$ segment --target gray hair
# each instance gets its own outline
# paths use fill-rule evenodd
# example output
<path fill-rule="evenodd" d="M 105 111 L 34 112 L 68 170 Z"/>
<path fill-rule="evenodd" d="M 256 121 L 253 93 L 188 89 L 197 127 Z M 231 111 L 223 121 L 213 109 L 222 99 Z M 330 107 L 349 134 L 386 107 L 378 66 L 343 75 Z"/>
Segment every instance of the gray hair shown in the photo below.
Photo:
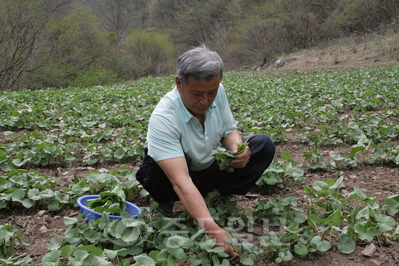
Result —
<path fill-rule="evenodd" d="M 220 73 L 220 77 L 222 78 L 224 65 L 222 60 L 219 55 L 215 52 L 210 50 L 204 45 L 203 45 L 187 51 L 178 58 L 177 69 L 178 76 L 183 84 L 188 85 L 188 76 L 192 76 L 198 81 L 207 81 L 211 80 L 214 76 Z"/>

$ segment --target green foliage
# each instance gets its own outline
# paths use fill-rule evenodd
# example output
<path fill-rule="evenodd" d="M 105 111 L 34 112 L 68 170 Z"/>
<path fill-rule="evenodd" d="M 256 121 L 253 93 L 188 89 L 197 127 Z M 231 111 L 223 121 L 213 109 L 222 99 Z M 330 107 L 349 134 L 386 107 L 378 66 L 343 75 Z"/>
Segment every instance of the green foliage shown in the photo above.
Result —
<path fill-rule="evenodd" d="M 105 212 L 114 215 L 118 215 L 126 209 L 126 204 L 123 198 L 118 195 L 117 193 L 111 192 L 103 192 L 101 193 L 100 194 L 100 198 L 96 199 L 88 200 L 90 201 L 88 205 L 89 208 L 97 212 L 101 213 Z"/>
<path fill-rule="evenodd" d="M 69 203 L 70 197 L 70 193 L 66 190 L 61 190 L 55 191 L 55 189 L 61 182 L 55 178 L 50 178 L 33 170 L 28 171 L 24 170 L 19 170 L 13 169 L 7 173 L 5 177 L 0 177 L 0 208 L 5 208 L 14 202 L 17 202 L 26 208 L 31 208 L 35 203 L 40 206 L 42 204 L 48 204 L 48 208 L 51 210 L 61 210 L 62 204 Z"/>
<path fill-rule="evenodd" d="M 19 259 L 15 262 L 12 261 L 17 247 L 20 245 L 29 245 L 22 241 L 21 236 L 21 232 L 17 230 L 14 226 L 10 225 L 0 225 L 0 265 L 31 265 L 32 259 L 28 256 L 22 259 Z"/>
<path fill-rule="evenodd" d="M 125 81 L 119 74 L 115 73 L 112 69 L 108 69 L 104 66 L 98 65 L 91 65 L 88 69 L 80 71 L 75 71 L 74 78 L 66 85 L 74 87 L 79 87 L 83 88 L 97 85 L 107 85 L 119 83 Z"/>
<path fill-rule="evenodd" d="M 363 193 L 357 186 L 353 192 L 346 196 L 339 193 L 338 189 L 343 180 L 342 176 L 336 180 L 330 179 L 325 182 L 321 181 L 314 181 L 312 188 L 305 186 L 304 191 L 308 193 L 311 207 L 307 208 L 307 215 L 295 208 L 298 203 L 295 198 L 286 197 L 283 201 L 279 200 L 271 201 L 265 200 L 259 201 L 252 211 L 250 216 L 266 219 L 270 235 L 259 237 L 260 242 L 268 246 L 268 254 L 278 263 L 291 260 L 293 253 L 302 256 L 315 252 L 324 252 L 330 250 L 335 244 L 339 251 L 345 254 L 350 254 L 355 250 L 357 242 L 370 242 L 376 239 L 382 239 L 388 241 L 389 236 L 397 236 L 397 224 L 393 217 L 385 214 L 388 210 L 389 214 L 397 213 L 397 196 L 392 196 L 384 201 L 387 205 L 388 209 L 383 209 L 376 203 L 376 199 Z M 333 238 L 333 232 L 339 235 L 339 241 Z M 358 201 L 355 205 L 348 204 L 352 201 Z M 326 231 L 330 234 L 325 235 Z"/>
<path fill-rule="evenodd" d="M 175 263 L 190 263 L 194 265 L 255 265 L 257 260 L 264 252 L 275 262 L 289 261 L 295 256 L 305 256 L 334 249 L 347 254 L 351 253 L 358 243 L 365 244 L 376 240 L 384 244 L 399 240 L 399 230 L 394 216 L 399 212 L 399 196 L 394 194 L 381 202 L 356 187 L 348 193 L 339 190 L 344 178 L 338 170 L 358 167 L 363 164 L 396 166 L 399 162 L 399 147 L 395 146 L 399 138 L 396 118 L 399 114 L 398 67 L 350 71 L 226 72 L 223 80 L 239 129 L 245 137 L 258 133 L 268 133 L 280 148 L 272 164 L 258 180 L 258 186 L 281 187 L 290 182 L 301 182 L 307 176 L 319 171 L 337 172 L 336 178 L 319 180 L 303 188 L 307 198 L 302 199 L 291 197 L 259 200 L 250 210 L 243 209 L 233 199 L 214 207 L 211 198 L 206 198 L 211 214 L 218 223 L 233 235 L 231 241 L 240 257 L 235 260 L 230 258 L 208 238 L 186 211 L 174 219 L 140 216 L 134 220 L 121 213 L 122 221 L 112 221 L 105 216 L 98 220 L 87 223 L 78 217 L 64 219 L 70 227 L 63 235 L 63 241 L 53 239 L 49 244 L 49 251 L 43 259 L 42 265 L 54 265 L 60 261 L 76 265 L 96 265 L 112 263 L 122 265 L 171 265 Z M 98 194 L 115 189 L 124 193 L 127 200 L 135 193 L 148 195 L 135 178 L 135 170 L 128 170 L 126 164 L 113 172 L 100 168 L 108 164 L 130 163 L 141 160 L 149 117 L 157 102 L 173 86 L 173 77 L 143 78 L 132 84 L 105 87 L 54 89 L 12 92 L 0 92 L 0 128 L 3 140 L 0 144 L 0 208 L 6 210 L 13 207 L 58 210 L 66 206 L 72 207 L 78 197 L 84 194 Z M 84 178 L 62 171 L 69 163 L 77 163 L 90 171 Z M 256 227 L 264 228 L 263 237 L 253 236 L 255 240 L 268 245 L 266 249 L 243 237 L 241 232 L 250 232 Z M 303 153 L 295 157 L 284 150 L 288 141 L 293 142 Z M 57 176 L 49 176 L 34 170 L 25 170 L 31 167 L 59 169 Z M 337 147 L 347 152 L 341 154 L 325 151 Z M 0 262 L 6 266 L 10 258 L 3 258 Z M 74 182 L 66 184 L 61 181 L 66 177 Z M 306 209 L 303 204 L 304 199 L 308 200 Z M 142 213 L 149 212 L 145 206 Z"/>
<path fill-rule="evenodd" d="M 297 163 L 293 160 L 292 155 L 287 152 L 282 152 L 280 156 L 281 160 L 275 157 L 270 166 L 266 169 L 258 180 L 257 179 L 256 185 L 261 186 L 266 185 L 273 186 L 282 187 L 283 180 L 287 178 L 291 178 L 295 181 L 304 181 L 304 169 L 296 165 Z"/>
<path fill-rule="evenodd" d="M 234 172 L 234 168 L 230 164 L 231 160 L 233 159 L 242 153 L 243 153 L 248 144 L 247 140 L 241 144 L 237 144 L 237 153 L 233 154 L 231 151 L 226 149 L 222 147 L 219 147 L 215 150 L 211 151 L 210 155 L 208 156 L 211 156 L 216 157 L 215 158 L 220 170 L 225 170 L 229 173 Z"/>
<path fill-rule="evenodd" d="M 102 84 L 116 81 L 116 75 L 104 67 L 104 60 L 109 53 L 108 40 L 106 34 L 101 31 L 99 21 L 94 15 L 90 13 L 89 9 L 80 8 L 75 12 L 65 16 L 51 25 L 49 29 L 49 33 L 56 42 L 57 46 L 57 53 L 52 57 L 51 64 L 47 64 L 42 70 L 48 75 L 48 82 L 52 85 L 64 87 L 73 86 L 89 86 Z"/>
<path fill-rule="evenodd" d="M 158 76 L 162 74 L 170 74 L 173 70 L 172 68 L 174 60 L 173 45 L 168 35 L 160 33 L 150 33 L 140 30 L 135 30 L 128 34 L 122 44 L 122 48 L 123 50 L 125 63 L 123 65 L 124 69 L 126 78 L 135 78 L 152 75 L 154 76 Z"/>

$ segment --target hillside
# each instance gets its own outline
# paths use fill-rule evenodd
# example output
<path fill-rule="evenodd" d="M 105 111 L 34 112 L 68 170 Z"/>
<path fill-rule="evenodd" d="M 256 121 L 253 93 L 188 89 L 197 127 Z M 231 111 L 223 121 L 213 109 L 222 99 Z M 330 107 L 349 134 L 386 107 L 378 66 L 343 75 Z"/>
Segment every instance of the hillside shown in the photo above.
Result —
<path fill-rule="evenodd" d="M 394 66 L 399 63 L 399 23 L 397 23 L 387 30 L 361 36 L 356 36 L 348 38 L 335 40 L 311 49 L 303 50 L 283 56 L 285 60 L 284 66 L 278 69 L 285 70 L 292 70 L 296 69 L 300 70 L 323 69 L 329 68 L 340 69 L 355 69 L 369 67 L 385 67 Z M 266 69 L 274 69 L 273 65 L 269 65 Z"/>

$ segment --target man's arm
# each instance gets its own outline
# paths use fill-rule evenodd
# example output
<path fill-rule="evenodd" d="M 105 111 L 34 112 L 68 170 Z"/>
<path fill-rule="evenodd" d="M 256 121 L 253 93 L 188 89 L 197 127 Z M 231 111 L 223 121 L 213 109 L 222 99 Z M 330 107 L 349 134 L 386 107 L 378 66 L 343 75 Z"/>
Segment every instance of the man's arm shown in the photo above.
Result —
<path fill-rule="evenodd" d="M 213 219 L 202 196 L 192 181 L 189 175 L 186 161 L 184 157 L 179 157 L 175 158 L 163 160 L 157 162 L 166 175 L 169 179 L 174 189 L 185 208 L 190 214 L 199 224 L 203 228 L 207 228 L 206 234 L 216 240 L 218 246 L 222 246 L 231 257 L 235 257 L 236 255 L 232 248 L 232 246 L 224 241 L 224 238 L 231 238 L 232 236 L 226 231 L 220 228 Z"/>
<path fill-rule="evenodd" d="M 237 152 L 237 145 L 242 144 L 242 139 L 237 130 L 233 130 L 232 132 L 228 134 L 225 138 L 223 138 L 221 142 L 223 147 L 229 150 L 234 154 L 238 153 Z M 250 158 L 251 153 L 249 147 L 247 146 L 244 151 L 243 153 L 242 153 L 232 160 L 230 164 L 235 168 L 244 168 L 248 162 Z"/>

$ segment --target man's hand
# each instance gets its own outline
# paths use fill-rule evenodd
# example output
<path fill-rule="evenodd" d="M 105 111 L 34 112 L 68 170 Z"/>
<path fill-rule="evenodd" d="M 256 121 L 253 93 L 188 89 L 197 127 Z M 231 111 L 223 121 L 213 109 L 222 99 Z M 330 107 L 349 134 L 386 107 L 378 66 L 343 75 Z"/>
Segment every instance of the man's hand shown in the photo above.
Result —
<path fill-rule="evenodd" d="M 246 146 L 244 152 L 243 152 L 233 159 L 231 160 L 230 165 L 235 168 L 244 168 L 249 161 L 251 153 L 249 148 L 250 147 Z M 237 145 L 233 145 L 231 149 L 229 150 L 234 154 L 238 153 L 237 152 Z"/>
<path fill-rule="evenodd" d="M 232 154 L 237 154 L 238 152 L 238 145 L 242 143 L 242 139 L 237 130 L 233 130 L 227 137 L 223 138 L 221 142 L 223 147 L 231 151 Z M 250 149 L 247 145 L 242 153 L 230 161 L 230 165 L 234 168 L 244 168 L 249 161 L 250 157 L 251 154 Z"/>
<path fill-rule="evenodd" d="M 206 232 L 207 235 L 212 238 L 216 239 L 216 246 L 224 248 L 226 252 L 229 256 L 234 258 L 238 256 L 237 255 L 234 251 L 231 244 L 228 243 L 223 240 L 226 238 L 232 238 L 232 236 L 226 231 L 220 228 L 216 230 L 210 230 Z"/>

